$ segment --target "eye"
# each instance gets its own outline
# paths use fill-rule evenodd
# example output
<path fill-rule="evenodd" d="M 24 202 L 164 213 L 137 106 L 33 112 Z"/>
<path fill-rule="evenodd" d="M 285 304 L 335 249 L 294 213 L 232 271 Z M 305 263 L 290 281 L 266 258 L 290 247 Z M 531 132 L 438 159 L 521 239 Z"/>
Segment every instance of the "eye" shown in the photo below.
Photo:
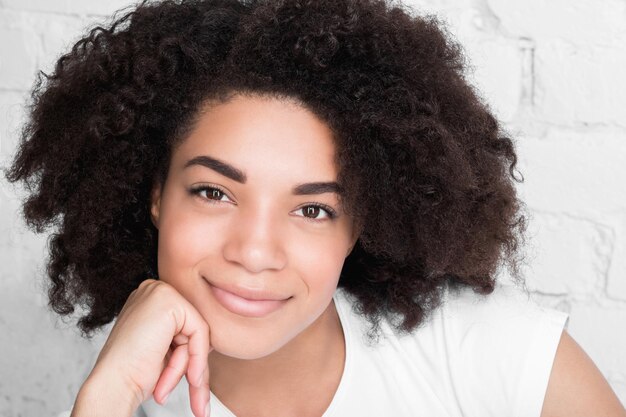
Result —
<path fill-rule="evenodd" d="M 295 212 L 302 212 L 303 216 L 307 221 L 320 222 L 336 219 L 336 214 L 334 210 L 328 206 L 320 204 L 311 204 L 302 207 Z M 317 217 L 321 214 L 326 217 Z"/>
<path fill-rule="evenodd" d="M 222 201 L 226 201 L 230 200 L 224 190 L 220 188 L 213 186 L 204 185 L 189 189 L 190 194 L 200 197 L 204 201 L 211 204 L 215 204 Z M 223 200 L 224 196 L 227 200 Z"/>

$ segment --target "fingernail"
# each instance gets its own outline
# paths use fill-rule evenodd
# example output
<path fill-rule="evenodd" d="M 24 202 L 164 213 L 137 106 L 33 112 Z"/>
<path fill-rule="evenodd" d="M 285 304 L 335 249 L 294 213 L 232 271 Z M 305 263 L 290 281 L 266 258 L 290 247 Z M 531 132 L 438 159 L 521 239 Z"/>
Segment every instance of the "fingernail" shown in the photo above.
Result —
<path fill-rule="evenodd" d="M 169 392 L 163 399 L 163 405 L 166 405 L 168 400 L 168 398 L 170 394 Z"/>
<path fill-rule="evenodd" d="M 207 404 L 205 410 L 205 417 L 209 417 L 210 415 L 210 402 L 207 402 Z"/>

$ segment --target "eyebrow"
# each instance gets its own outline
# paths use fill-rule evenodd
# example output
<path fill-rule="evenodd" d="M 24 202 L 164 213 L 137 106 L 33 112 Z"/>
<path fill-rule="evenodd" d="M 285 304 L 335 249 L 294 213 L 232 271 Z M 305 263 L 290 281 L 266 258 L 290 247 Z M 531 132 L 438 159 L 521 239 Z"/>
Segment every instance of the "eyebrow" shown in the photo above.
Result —
<path fill-rule="evenodd" d="M 293 190 L 293 195 L 313 195 L 327 193 L 335 193 L 341 196 L 342 192 L 341 189 L 336 182 L 316 182 L 312 183 L 306 183 L 297 185 Z"/>
<path fill-rule="evenodd" d="M 228 178 L 240 183 L 245 184 L 247 180 L 246 174 L 241 170 L 225 162 L 206 155 L 202 155 L 193 158 L 185 164 L 184 169 L 193 166 L 198 165 L 206 167 Z M 312 195 L 326 193 L 334 193 L 341 195 L 342 191 L 337 182 L 313 182 L 309 183 L 300 184 L 294 187 L 292 193 L 295 195 Z"/>
<path fill-rule="evenodd" d="M 190 160 L 185 164 L 184 169 L 196 165 L 207 167 L 237 182 L 244 184 L 247 180 L 246 174 L 242 171 L 220 160 L 207 156 L 197 156 Z"/>

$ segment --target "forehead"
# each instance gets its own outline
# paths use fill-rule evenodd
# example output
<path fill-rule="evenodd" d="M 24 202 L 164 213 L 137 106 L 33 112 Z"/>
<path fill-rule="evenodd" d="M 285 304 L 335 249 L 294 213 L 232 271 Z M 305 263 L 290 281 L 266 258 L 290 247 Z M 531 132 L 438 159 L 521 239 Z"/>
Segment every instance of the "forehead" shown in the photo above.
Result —
<path fill-rule="evenodd" d="M 316 175 L 316 180 L 328 180 L 320 177 L 336 177 L 337 171 L 335 160 L 336 149 L 332 131 L 324 122 L 309 110 L 292 101 L 264 97 L 239 95 L 222 104 L 211 103 L 201 108 L 193 127 L 174 152 L 172 163 L 181 169 L 191 159 L 205 154 L 220 159 L 245 171 L 251 177 L 269 172 L 309 180 L 311 175 Z"/>

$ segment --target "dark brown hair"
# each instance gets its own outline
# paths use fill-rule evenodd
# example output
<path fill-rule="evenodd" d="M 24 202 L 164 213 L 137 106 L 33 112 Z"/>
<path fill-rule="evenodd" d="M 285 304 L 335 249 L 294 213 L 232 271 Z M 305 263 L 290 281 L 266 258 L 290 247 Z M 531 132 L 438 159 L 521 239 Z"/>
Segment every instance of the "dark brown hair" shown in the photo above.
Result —
<path fill-rule="evenodd" d="M 483 294 L 492 293 L 499 268 L 505 265 L 517 278 L 518 250 L 526 223 L 514 189 L 516 157 L 513 143 L 464 77 L 466 65 L 461 48 L 434 16 L 416 16 L 407 6 L 382 0 L 197 0 L 142 3 L 106 27 L 96 27 L 59 59 L 51 75 L 41 73 L 32 93 L 30 113 L 17 154 L 6 175 L 11 182 L 24 181 L 30 193 L 22 208 L 27 224 L 39 233 L 54 225 L 47 268 L 49 304 L 58 314 L 69 315 L 78 304 L 87 309 L 77 324 L 85 336 L 116 318 L 129 294 L 147 277 L 155 277 L 157 233 L 149 218 L 150 191 L 154 183 L 165 178 L 172 149 L 191 127 L 201 105 L 211 99 L 226 100 L 235 93 L 295 98 L 330 126 L 337 141 L 338 181 L 344 193 L 344 207 L 362 226 L 362 233 L 342 270 L 339 285 L 358 298 L 358 309 L 377 328 L 380 318 L 399 315 L 398 330 L 411 331 L 440 303 L 444 283 L 466 285 Z"/>

